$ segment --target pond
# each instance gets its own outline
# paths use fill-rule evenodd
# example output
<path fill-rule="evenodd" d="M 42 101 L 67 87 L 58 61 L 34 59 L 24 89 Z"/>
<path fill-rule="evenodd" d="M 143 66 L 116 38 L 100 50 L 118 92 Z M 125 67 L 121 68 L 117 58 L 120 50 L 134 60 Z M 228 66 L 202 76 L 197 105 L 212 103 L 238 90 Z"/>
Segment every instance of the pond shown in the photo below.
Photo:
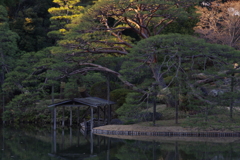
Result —
<path fill-rule="evenodd" d="M 6 126 L 4 127 L 0 126 L 0 159 L 3 160 L 240 160 L 240 142 L 238 138 L 232 139 L 212 138 L 203 140 L 196 139 L 192 139 L 185 137 L 157 137 L 153 138 L 143 137 L 144 141 L 128 139 L 122 139 L 112 138 L 90 134 L 86 134 L 77 128 L 72 129 L 72 128 L 59 129 L 55 132 L 51 131 L 51 126 L 43 126 L 39 127 L 28 125 L 23 126 Z"/>

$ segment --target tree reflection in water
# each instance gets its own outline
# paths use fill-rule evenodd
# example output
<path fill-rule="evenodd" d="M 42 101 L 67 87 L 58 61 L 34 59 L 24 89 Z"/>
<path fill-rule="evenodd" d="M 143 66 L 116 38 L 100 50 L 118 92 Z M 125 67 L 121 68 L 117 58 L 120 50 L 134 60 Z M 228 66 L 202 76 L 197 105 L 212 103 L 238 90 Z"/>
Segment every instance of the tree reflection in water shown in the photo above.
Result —
<path fill-rule="evenodd" d="M 141 141 L 117 139 L 89 134 L 82 133 L 79 128 L 67 128 L 56 130 L 55 132 L 48 126 L 35 127 L 31 126 L 24 127 L 20 126 L 7 126 L 4 128 L 0 128 L 0 138 L 1 149 L 0 154 L 1 160 L 7 160 L 11 159 L 20 160 L 27 160 L 31 159 L 38 160 L 55 160 L 59 159 L 72 160 L 133 160 L 206 160 L 219 160 L 240 159 L 240 145 L 237 141 L 229 143 L 198 142 L 177 141 L 171 140 L 166 140 L 158 142 L 154 141 Z"/>

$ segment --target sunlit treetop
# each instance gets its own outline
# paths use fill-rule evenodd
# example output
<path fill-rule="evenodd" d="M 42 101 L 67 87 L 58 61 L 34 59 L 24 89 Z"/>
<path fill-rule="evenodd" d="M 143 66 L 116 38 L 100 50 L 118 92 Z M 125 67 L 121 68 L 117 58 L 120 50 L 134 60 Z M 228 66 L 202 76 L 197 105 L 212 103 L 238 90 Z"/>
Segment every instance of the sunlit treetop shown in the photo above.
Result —
<path fill-rule="evenodd" d="M 188 12 L 188 8 L 199 3 L 195 0 L 168 0 L 170 1 L 162 0 L 122 0 L 98 0 L 93 6 L 86 9 L 83 15 L 73 21 L 79 24 L 75 27 L 71 28 L 71 32 L 67 35 L 65 40 L 59 43 L 70 50 L 74 50 L 74 53 L 112 53 L 122 55 L 127 54 L 135 42 L 141 39 L 145 39 L 155 35 L 161 34 L 166 27 L 178 19 L 186 21 L 194 15 Z"/>
<path fill-rule="evenodd" d="M 48 34 L 48 36 L 54 39 L 61 39 L 61 38 L 68 30 L 66 27 L 67 24 L 71 23 L 72 20 L 82 14 L 84 8 L 81 4 L 80 0 L 68 0 L 70 1 L 62 0 L 54 0 L 53 2 L 59 5 L 57 6 L 59 7 L 53 7 L 48 9 L 48 12 L 53 16 L 50 18 L 51 24 L 50 28 L 51 30 Z"/>

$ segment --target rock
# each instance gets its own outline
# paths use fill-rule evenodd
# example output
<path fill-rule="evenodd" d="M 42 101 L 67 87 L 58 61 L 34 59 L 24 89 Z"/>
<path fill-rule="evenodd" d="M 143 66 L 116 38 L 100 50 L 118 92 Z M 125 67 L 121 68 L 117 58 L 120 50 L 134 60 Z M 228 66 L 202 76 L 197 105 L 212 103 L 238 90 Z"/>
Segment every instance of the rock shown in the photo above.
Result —
<path fill-rule="evenodd" d="M 210 90 L 211 91 L 207 94 L 214 97 L 215 97 L 224 93 L 226 91 L 219 89 L 214 89 Z"/>

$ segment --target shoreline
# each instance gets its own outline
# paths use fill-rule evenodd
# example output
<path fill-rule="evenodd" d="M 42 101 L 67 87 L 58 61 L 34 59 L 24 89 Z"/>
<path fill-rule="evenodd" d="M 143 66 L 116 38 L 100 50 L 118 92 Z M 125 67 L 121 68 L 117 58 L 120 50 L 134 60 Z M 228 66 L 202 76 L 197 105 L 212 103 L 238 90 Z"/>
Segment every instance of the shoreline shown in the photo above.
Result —
<path fill-rule="evenodd" d="M 135 124 L 133 125 L 109 125 L 97 127 L 93 128 L 93 133 L 99 135 L 115 138 L 143 140 L 154 140 L 158 139 L 163 140 L 174 140 L 195 141 L 208 141 L 212 139 L 216 139 L 212 141 L 217 141 L 226 142 L 230 140 L 231 142 L 234 141 L 240 140 L 240 132 L 238 132 L 227 130 L 222 130 L 218 131 L 214 130 L 203 130 L 196 128 L 185 128 L 178 126 L 157 126 L 159 127 L 151 126 L 153 127 L 147 126 L 142 126 Z"/>
<path fill-rule="evenodd" d="M 112 138 L 120 139 L 131 140 L 144 141 L 153 142 L 151 141 L 158 142 L 168 142 L 166 143 L 173 142 L 171 143 L 178 142 L 199 142 L 216 143 L 239 143 L 240 139 L 240 137 L 180 137 L 162 136 L 133 136 L 127 135 L 129 136 L 123 135 L 111 135 L 95 134 L 95 135 L 107 137 Z"/>

